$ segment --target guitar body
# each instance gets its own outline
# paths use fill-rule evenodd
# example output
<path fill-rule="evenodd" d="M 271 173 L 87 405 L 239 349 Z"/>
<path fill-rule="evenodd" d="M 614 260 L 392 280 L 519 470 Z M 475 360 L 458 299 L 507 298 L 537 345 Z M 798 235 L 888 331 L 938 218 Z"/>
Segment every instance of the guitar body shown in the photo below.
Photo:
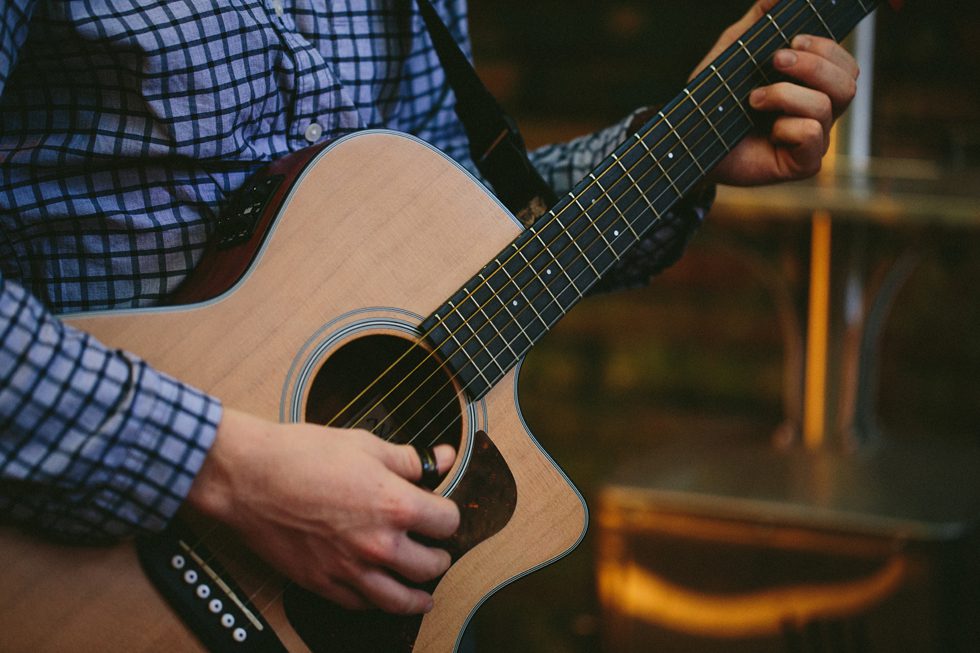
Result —
<path fill-rule="evenodd" d="M 486 190 L 441 153 L 407 136 L 369 131 L 338 141 L 288 169 L 276 202 L 266 210 L 269 227 L 254 237 L 241 280 L 211 299 L 183 306 L 74 316 L 68 321 L 110 345 L 137 353 L 154 366 L 220 397 L 224 404 L 274 420 L 306 420 L 326 410 L 319 406 L 325 377 L 380 365 L 369 350 L 377 343 L 409 346 L 419 338 L 419 323 L 518 235 L 522 228 Z M 481 602 L 499 587 L 569 552 L 583 536 L 587 510 L 580 495 L 527 431 L 516 402 L 517 370 L 512 370 L 478 402 L 468 402 L 450 375 L 452 442 L 460 449 L 456 464 L 438 490 L 469 509 L 470 533 L 454 553 L 454 563 L 434 591 L 435 609 L 391 637 L 369 645 L 308 644 L 287 616 L 285 583 L 227 534 L 219 534 L 221 563 L 289 651 L 327 650 L 454 651 L 465 625 Z M 5 568 L 0 580 L 0 651 L 203 651 L 203 646 L 147 579 L 131 543 L 103 549 L 59 545 L 5 527 L 0 533 Z M 323 612 L 314 604 L 307 613 L 324 631 L 343 630 L 345 642 L 377 640 L 371 621 L 359 626 L 358 613 Z M 205 261 L 182 296 L 204 298 L 222 288 Z"/>
<path fill-rule="evenodd" d="M 755 126 L 745 98 L 772 75 L 767 61 L 797 33 L 843 37 L 877 5 L 877 0 L 782 0 L 526 231 L 478 183 L 442 154 L 408 136 L 368 131 L 276 162 L 245 187 L 214 250 L 202 260 L 168 308 L 74 316 L 70 321 L 110 345 L 134 352 L 158 368 L 221 398 L 225 405 L 275 420 L 358 426 L 397 442 L 450 442 L 458 448 L 457 463 L 437 490 L 457 502 L 462 526 L 446 545 L 454 563 L 434 589 L 435 610 L 421 618 L 342 611 L 279 578 L 230 534 L 187 514 L 163 535 L 103 550 L 55 545 L 11 529 L 0 529 L 0 652 L 211 651 L 347 653 L 452 652 L 476 607 L 497 588 L 569 552 L 585 534 L 586 508 L 580 495 L 527 431 L 515 400 L 520 357 Z"/>

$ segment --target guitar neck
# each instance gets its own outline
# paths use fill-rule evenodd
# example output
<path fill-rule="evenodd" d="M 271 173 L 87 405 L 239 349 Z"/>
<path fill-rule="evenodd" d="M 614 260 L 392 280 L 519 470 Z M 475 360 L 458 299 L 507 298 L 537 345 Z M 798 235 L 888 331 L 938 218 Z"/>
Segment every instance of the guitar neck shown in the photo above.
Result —
<path fill-rule="evenodd" d="M 754 117 L 746 99 L 753 88 L 775 81 L 770 62 L 776 50 L 786 47 L 797 34 L 815 34 L 841 41 L 879 2 L 875 0 L 783 0 L 694 78 L 687 87 L 603 161 L 552 208 L 509 245 L 422 324 L 424 336 L 452 368 L 470 398 L 479 399 L 519 361 L 521 357 L 633 247 L 754 127 Z"/>

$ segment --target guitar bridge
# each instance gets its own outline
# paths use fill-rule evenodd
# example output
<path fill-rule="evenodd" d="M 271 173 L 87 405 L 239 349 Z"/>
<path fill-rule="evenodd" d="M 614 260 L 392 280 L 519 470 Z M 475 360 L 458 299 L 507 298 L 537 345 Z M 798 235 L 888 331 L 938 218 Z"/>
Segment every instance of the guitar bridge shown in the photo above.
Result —
<path fill-rule="evenodd" d="M 139 538 L 136 543 L 138 556 L 145 573 L 163 597 L 207 648 L 214 653 L 287 653 L 286 649 L 256 608 L 215 560 L 210 552 L 198 544 L 190 545 L 198 539 L 185 527 L 176 522 L 160 534 Z"/>

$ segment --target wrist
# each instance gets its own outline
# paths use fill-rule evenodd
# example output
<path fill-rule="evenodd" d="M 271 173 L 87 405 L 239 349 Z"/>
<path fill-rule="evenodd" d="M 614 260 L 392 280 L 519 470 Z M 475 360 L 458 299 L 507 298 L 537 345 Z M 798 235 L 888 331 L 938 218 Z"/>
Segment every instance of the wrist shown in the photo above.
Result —
<path fill-rule="evenodd" d="M 244 413 L 226 408 L 219 423 L 213 444 L 192 485 L 187 497 L 187 505 L 207 516 L 227 523 L 234 514 L 234 482 L 233 471 L 239 467 L 243 447 L 248 447 L 247 443 L 255 429 L 253 422 L 259 421 Z"/>

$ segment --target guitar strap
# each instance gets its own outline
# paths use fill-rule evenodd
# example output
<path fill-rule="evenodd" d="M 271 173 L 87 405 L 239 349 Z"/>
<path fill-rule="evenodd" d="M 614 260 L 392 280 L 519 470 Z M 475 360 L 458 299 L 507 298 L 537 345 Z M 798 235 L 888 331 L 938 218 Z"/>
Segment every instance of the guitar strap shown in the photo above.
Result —
<path fill-rule="evenodd" d="M 472 159 L 481 173 L 492 186 L 499 200 L 527 225 L 531 223 L 557 201 L 557 197 L 528 159 L 526 147 L 515 122 L 501 107 L 484 85 L 444 23 L 428 0 L 417 0 L 419 8 L 449 82 L 457 98 L 455 110 L 468 135 Z"/>

